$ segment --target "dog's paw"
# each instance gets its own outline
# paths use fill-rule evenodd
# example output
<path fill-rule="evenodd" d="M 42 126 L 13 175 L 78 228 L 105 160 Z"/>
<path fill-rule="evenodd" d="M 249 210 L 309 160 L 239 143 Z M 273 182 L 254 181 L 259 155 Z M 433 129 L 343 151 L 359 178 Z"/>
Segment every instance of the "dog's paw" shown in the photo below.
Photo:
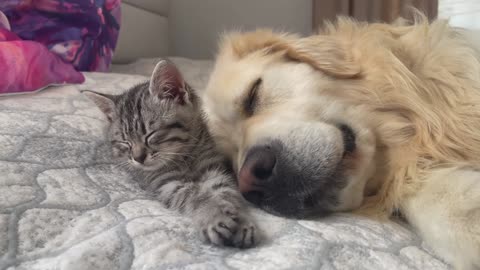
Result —
<path fill-rule="evenodd" d="M 231 246 L 241 248 L 248 248 L 254 246 L 257 240 L 257 233 L 255 224 L 249 220 L 246 214 L 241 213 L 234 207 L 219 207 L 216 209 L 209 209 L 210 211 L 208 215 L 204 219 L 203 225 L 200 228 L 203 240 L 212 244 L 220 246 Z"/>

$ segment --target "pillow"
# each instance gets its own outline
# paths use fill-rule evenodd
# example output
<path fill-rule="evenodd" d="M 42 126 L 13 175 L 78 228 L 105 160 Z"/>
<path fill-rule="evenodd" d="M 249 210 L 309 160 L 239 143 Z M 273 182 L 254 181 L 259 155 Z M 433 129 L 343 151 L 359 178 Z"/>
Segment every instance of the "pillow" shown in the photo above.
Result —
<path fill-rule="evenodd" d="M 61 58 L 49 51 L 47 47 L 40 43 L 32 41 L 21 40 L 18 36 L 0 25 L 0 73 L 3 77 L 0 81 L 0 94 L 25 92 L 29 92 L 42 89 L 50 85 L 70 83 L 80 83 L 84 82 L 84 76 L 74 68 L 71 64 L 64 62 Z"/>
<path fill-rule="evenodd" d="M 8 19 L 11 31 L 23 40 L 29 40 L 38 42 L 42 44 L 65 61 L 72 64 L 77 71 L 108 71 L 117 42 L 120 27 L 121 11 L 121 0 L 28 0 L 12 0 L 4 1 L 0 0 L 0 9 Z"/>
<path fill-rule="evenodd" d="M 100 1 L 86 0 L 35 0 L 31 1 L 19 0 L 0 1 L 0 73 L 2 77 L 0 84 L 0 94 L 10 93 L 29 92 L 42 89 L 50 85 L 70 83 L 82 83 L 85 77 L 78 71 L 108 71 L 117 41 L 120 24 L 120 0 L 104 0 Z"/>

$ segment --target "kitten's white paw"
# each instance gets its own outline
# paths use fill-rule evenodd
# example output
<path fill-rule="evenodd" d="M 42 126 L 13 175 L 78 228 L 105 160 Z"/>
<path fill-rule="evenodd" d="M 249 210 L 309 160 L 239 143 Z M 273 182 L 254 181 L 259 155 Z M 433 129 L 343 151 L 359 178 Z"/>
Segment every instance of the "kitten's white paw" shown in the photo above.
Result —
<path fill-rule="evenodd" d="M 201 235 L 204 241 L 206 241 L 215 245 L 224 246 L 232 246 L 240 248 L 248 248 L 253 246 L 257 240 L 257 233 L 255 224 L 251 222 L 247 216 L 239 212 L 238 209 L 232 206 L 225 206 L 221 207 L 216 207 L 216 209 L 209 209 L 208 215 L 203 217 L 205 221 L 201 227 Z"/>
<path fill-rule="evenodd" d="M 255 224 L 246 219 L 244 219 L 242 223 L 241 221 L 236 232 L 233 239 L 233 246 L 241 248 L 248 248 L 254 246 L 258 240 L 258 232 L 257 232 Z"/>

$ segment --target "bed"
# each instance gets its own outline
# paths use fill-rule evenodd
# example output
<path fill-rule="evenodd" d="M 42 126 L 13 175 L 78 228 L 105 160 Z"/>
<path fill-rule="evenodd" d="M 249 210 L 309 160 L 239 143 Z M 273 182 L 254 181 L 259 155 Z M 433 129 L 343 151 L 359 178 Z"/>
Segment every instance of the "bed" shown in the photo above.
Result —
<path fill-rule="evenodd" d="M 122 3 L 124 25 L 121 29 L 119 44 L 110 73 L 84 73 L 86 80 L 85 84 L 50 87 L 34 94 L 0 97 L 0 269 L 18 270 L 59 269 L 237 269 L 418 269 L 452 269 L 439 260 L 410 228 L 400 220 L 383 223 L 347 214 L 339 214 L 320 219 L 306 220 L 292 220 L 277 217 L 252 209 L 263 238 L 257 247 L 246 250 L 213 247 L 202 243 L 198 240 L 188 219 L 164 208 L 140 188 L 131 177 L 111 162 L 109 148 L 104 142 L 104 133 L 107 122 L 103 115 L 79 90 L 91 89 L 106 93 L 118 93 L 146 79 L 161 55 L 172 55 L 169 39 L 171 30 L 169 22 L 170 1 L 146 0 Z M 212 65 L 211 60 L 195 60 L 179 57 L 170 57 L 193 87 L 200 90 L 204 88 Z M 141 30 L 155 26 L 155 35 Z M 140 43 L 131 44 L 136 40 L 148 40 Z"/>
<path fill-rule="evenodd" d="M 85 73 L 86 81 L 83 85 L 53 87 L 32 95 L 23 95 L 0 98 L 0 172 L 0 269 L 211 269 L 446 269 L 450 268 L 434 256 L 416 235 L 401 221 L 382 223 L 346 214 L 340 214 L 316 220 L 288 220 L 253 210 L 264 238 L 258 247 L 247 250 L 215 247 L 203 244 L 196 238 L 188 219 L 166 209 L 140 189 L 138 185 L 110 161 L 108 147 L 103 143 L 106 121 L 101 112 L 78 90 L 93 89 L 107 93 L 117 93 L 147 78 L 158 59 L 141 59 L 127 65 L 113 65 L 113 73 Z M 205 85 L 212 62 L 171 57 L 194 88 L 202 89 Z"/>

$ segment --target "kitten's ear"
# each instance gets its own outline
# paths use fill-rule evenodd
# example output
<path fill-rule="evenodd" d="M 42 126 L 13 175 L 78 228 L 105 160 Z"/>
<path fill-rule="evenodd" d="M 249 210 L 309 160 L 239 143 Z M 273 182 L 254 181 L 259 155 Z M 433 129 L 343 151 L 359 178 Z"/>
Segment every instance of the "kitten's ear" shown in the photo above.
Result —
<path fill-rule="evenodd" d="M 88 90 L 86 90 L 81 91 L 81 92 L 94 102 L 97 106 L 106 116 L 109 121 L 112 122 L 115 112 L 115 96 L 96 92 Z"/>
<path fill-rule="evenodd" d="M 186 90 L 186 86 L 185 82 L 181 73 L 177 68 L 171 61 L 167 60 L 161 60 L 156 66 L 152 74 L 150 81 L 149 90 L 152 95 L 156 96 L 161 99 L 171 99 L 176 101 L 181 104 L 189 103 L 189 94 Z"/>

